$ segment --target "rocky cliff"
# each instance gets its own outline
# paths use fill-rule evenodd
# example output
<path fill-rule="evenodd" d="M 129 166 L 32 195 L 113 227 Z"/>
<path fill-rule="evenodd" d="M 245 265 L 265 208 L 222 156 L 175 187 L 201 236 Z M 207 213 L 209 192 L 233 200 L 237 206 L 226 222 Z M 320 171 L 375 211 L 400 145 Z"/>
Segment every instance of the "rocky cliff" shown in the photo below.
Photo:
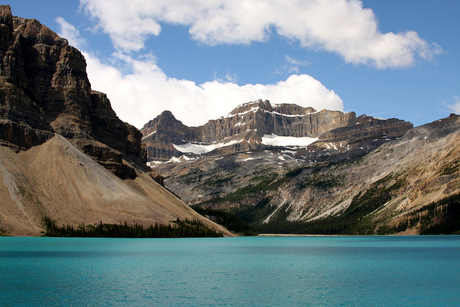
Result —
<path fill-rule="evenodd" d="M 136 162 L 137 166 L 145 164 L 146 152 L 141 142 L 141 133 L 132 126 L 119 120 L 112 108 L 106 95 L 92 90 L 86 72 L 86 63 L 82 54 L 65 40 L 37 21 L 12 16 L 11 7 L 7 6 L 0 6 L 0 122 L 0 135 L 3 144 L 9 146 L 17 151 L 27 149 L 43 143 L 57 133 L 71 140 L 75 145 L 122 178 L 136 176 L 131 164 L 123 164 L 122 159 Z"/>
<path fill-rule="evenodd" d="M 143 136 L 142 141 L 147 147 L 149 161 L 167 161 L 174 157 L 179 157 L 188 151 L 178 150 L 178 145 L 183 145 L 188 143 L 204 145 L 220 144 L 214 148 L 214 154 L 227 154 L 266 147 L 262 139 L 268 135 L 302 138 L 308 137 L 317 138 L 323 142 L 354 142 L 365 139 L 386 137 L 391 138 L 403 135 L 408 129 L 412 128 L 412 124 L 398 119 L 383 120 L 365 116 L 356 117 L 354 112 L 345 113 L 337 111 L 323 110 L 319 112 L 310 107 L 306 108 L 293 104 L 279 104 L 273 105 L 268 101 L 259 100 L 239 105 L 229 114 L 216 120 L 211 120 L 203 126 L 195 127 L 187 127 L 173 117 L 172 112 L 166 111 L 153 120 L 147 123 L 141 130 Z"/>
<path fill-rule="evenodd" d="M 233 235 L 224 228 L 202 217 L 161 186 L 163 178 L 146 167 L 146 151 L 141 142 L 142 135 L 138 129 L 122 121 L 116 116 L 106 95 L 92 90 L 86 72 L 86 63 L 82 54 L 48 28 L 37 21 L 13 16 L 9 5 L 0 5 L 0 199 L 0 234 L 17 235 L 39 235 L 43 227 L 43 216 L 56 220 L 57 224 L 79 225 L 99 223 L 135 223 L 144 225 L 167 224 L 178 219 L 199 220 L 209 227 L 228 235 Z"/>

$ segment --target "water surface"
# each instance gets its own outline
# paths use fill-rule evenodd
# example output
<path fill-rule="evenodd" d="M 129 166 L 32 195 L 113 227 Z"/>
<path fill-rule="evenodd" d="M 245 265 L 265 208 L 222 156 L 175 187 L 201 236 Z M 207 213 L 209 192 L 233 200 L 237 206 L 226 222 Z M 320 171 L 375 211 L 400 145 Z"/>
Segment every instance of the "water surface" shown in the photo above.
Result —
<path fill-rule="evenodd" d="M 460 306 L 460 236 L 368 236 L 352 237 L 259 237 L 180 239 L 118 239 L 84 238 L 0 238 L 0 306 L 223 306 L 358 306 Z"/>

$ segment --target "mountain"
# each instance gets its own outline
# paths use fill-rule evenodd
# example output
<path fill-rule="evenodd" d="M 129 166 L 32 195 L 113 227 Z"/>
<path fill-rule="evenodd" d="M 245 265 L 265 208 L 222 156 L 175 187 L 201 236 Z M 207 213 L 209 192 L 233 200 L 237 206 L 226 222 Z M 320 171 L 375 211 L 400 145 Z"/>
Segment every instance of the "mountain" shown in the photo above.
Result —
<path fill-rule="evenodd" d="M 416 234 L 440 223 L 450 222 L 459 224 L 460 218 L 459 176 L 460 158 L 460 117 L 452 113 L 450 117 L 406 131 L 401 137 L 391 139 L 359 141 L 362 146 L 365 142 L 369 147 L 342 145 L 327 141 L 317 141 L 304 148 L 275 146 L 224 155 L 208 153 L 197 159 L 176 163 L 158 164 L 154 169 L 166 177 L 165 185 L 181 197 L 186 203 L 206 208 L 221 209 L 234 212 L 261 232 L 288 233 L 365 234 L 382 233 L 397 233 Z"/>
<path fill-rule="evenodd" d="M 145 125 L 141 131 L 144 135 L 142 141 L 147 145 L 148 159 L 156 171 L 165 177 L 165 185 L 189 205 L 231 211 L 261 232 L 286 233 L 366 234 L 405 233 L 409 234 L 426 233 L 447 224 L 455 231 L 460 231 L 459 167 L 460 163 L 460 118 L 456 115 L 415 128 L 410 123 L 397 119 L 384 120 L 364 115 L 357 117 L 354 112 L 320 111 L 291 104 L 272 105 L 267 101 L 258 100 L 240 105 L 228 115 L 198 127 L 186 127 L 167 110 Z"/>
<path fill-rule="evenodd" d="M 388 140 L 402 135 L 411 128 L 413 124 L 397 119 L 383 120 L 364 115 L 357 117 L 354 112 L 346 113 L 335 111 L 323 110 L 319 112 L 310 107 L 306 108 L 293 104 L 279 104 L 273 105 L 268 101 L 259 100 L 240 105 L 229 114 L 216 120 L 211 120 L 203 126 L 195 127 L 187 127 L 177 120 L 170 111 L 166 111 L 145 125 L 141 130 L 143 135 L 142 141 L 147 147 L 148 161 L 166 162 L 173 158 L 189 159 L 211 152 L 215 154 L 227 154 L 251 150 L 261 149 L 291 142 L 295 145 L 303 146 L 315 142 L 316 146 L 323 147 L 331 146 L 326 144 L 336 143 L 344 147 L 350 148 L 365 146 L 375 147 L 375 142 L 365 142 L 369 139 Z"/>
<path fill-rule="evenodd" d="M 46 216 L 61 224 L 78 225 L 99 223 L 136 223 L 148 226 L 156 223 L 165 224 L 177 219 L 196 219 L 208 226 L 227 235 L 231 235 L 226 229 L 200 216 L 161 186 L 162 178 L 146 166 L 146 148 L 141 142 L 142 135 L 138 129 L 120 120 L 114 112 L 106 95 L 92 90 L 86 72 L 86 63 L 83 55 L 65 40 L 37 21 L 13 16 L 9 5 L 0 5 L 0 168 L 2 175 L 0 179 L 0 230 L 10 235 L 38 235 L 43 228 L 42 218 Z"/>

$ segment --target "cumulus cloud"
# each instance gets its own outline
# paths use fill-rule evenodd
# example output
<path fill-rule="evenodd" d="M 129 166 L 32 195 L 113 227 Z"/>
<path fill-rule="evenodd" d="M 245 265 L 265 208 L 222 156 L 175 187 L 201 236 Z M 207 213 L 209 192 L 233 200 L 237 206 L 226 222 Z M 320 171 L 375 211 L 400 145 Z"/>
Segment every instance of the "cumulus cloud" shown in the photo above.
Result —
<path fill-rule="evenodd" d="M 294 103 L 304 106 L 310 106 L 318 109 L 343 110 L 343 103 L 340 97 L 311 76 L 305 75 L 293 75 L 283 81 L 268 85 L 256 84 L 248 84 L 241 86 L 235 83 L 237 76 L 228 72 L 224 80 L 218 79 L 197 85 L 195 82 L 168 77 L 157 64 L 157 58 L 151 54 L 143 55 L 137 58 L 120 52 L 113 54 L 108 61 L 103 61 L 92 53 L 83 51 L 87 64 L 87 73 L 93 89 L 106 93 L 111 102 L 113 109 L 121 119 L 139 128 L 165 110 L 169 110 L 186 125 L 195 126 L 204 124 L 210 119 L 215 119 L 228 113 L 240 103 L 261 99 L 268 99 L 273 103 Z M 56 19 L 61 28 L 59 35 L 68 39 L 70 44 L 83 47 L 86 43 L 77 29 L 62 18 Z"/>
<path fill-rule="evenodd" d="M 204 124 L 210 119 L 214 119 L 227 114 L 240 103 L 261 99 L 269 99 L 273 103 L 281 103 L 288 102 L 320 109 L 343 110 L 343 103 L 340 97 L 311 76 L 305 75 L 293 75 L 286 79 L 275 84 L 249 84 L 241 86 L 235 83 L 215 80 L 198 85 L 192 81 L 167 77 L 157 65 L 154 58 L 135 59 L 131 56 L 120 54 L 115 54 L 116 63 L 105 64 L 93 55 L 85 53 L 88 75 L 93 88 L 106 93 L 111 101 L 113 108 L 121 119 L 134 125 L 139 128 L 165 110 L 169 110 L 186 125 L 195 126 Z M 131 74 L 123 74 L 119 67 L 129 70 Z"/>
<path fill-rule="evenodd" d="M 407 67 L 413 65 L 418 58 L 430 60 L 435 54 L 442 53 L 442 49 L 434 43 L 429 43 L 413 31 L 398 33 L 383 33 L 379 31 L 377 19 L 372 10 L 363 8 L 361 0 L 307 0 L 303 1 L 291 0 L 235 0 L 231 1 L 219 0 L 158 0 L 154 1 L 144 0 L 81 0 L 82 5 L 103 31 L 109 34 L 115 46 L 123 52 L 138 51 L 144 47 L 144 43 L 149 35 L 159 35 L 161 31 L 161 23 L 177 24 L 189 27 L 189 32 L 192 38 L 202 43 L 210 45 L 223 44 L 249 44 L 253 42 L 265 42 L 273 35 L 279 35 L 299 44 L 306 48 L 324 50 L 338 54 L 348 63 L 370 65 L 380 69 L 391 67 Z"/>

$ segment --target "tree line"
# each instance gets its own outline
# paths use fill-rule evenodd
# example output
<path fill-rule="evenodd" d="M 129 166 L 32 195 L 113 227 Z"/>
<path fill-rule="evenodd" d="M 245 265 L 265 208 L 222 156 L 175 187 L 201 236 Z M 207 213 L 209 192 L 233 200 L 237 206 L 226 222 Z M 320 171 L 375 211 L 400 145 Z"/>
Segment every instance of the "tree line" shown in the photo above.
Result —
<path fill-rule="evenodd" d="M 245 222 L 239 217 L 237 215 L 227 211 L 208 208 L 203 208 L 199 206 L 195 205 L 190 207 L 196 211 L 196 212 L 205 217 L 210 218 L 215 222 L 225 227 L 230 231 L 235 233 L 242 234 L 245 236 L 257 236 L 258 234 L 254 227 Z"/>
<path fill-rule="evenodd" d="M 105 224 L 101 221 L 96 225 L 80 225 L 76 227 L 69 224 L 65 224 L 61 226 L 57 225 L 55 221 L 50 218 L 45 216 L 43 220 L 45 230 L 43 235 L 46 237 L 99 237 L 122 238 L 178 238 L 201 237 L 223 237 L 223 234 L 210 229 L 201 222 L 194 220 L 177 220 L 167 225 L 160 225 L 157 223 L 153 226 L 151 225 L 147 227 L 136 223 L 129 225 L 127 223 L 113 224 Z"/>

